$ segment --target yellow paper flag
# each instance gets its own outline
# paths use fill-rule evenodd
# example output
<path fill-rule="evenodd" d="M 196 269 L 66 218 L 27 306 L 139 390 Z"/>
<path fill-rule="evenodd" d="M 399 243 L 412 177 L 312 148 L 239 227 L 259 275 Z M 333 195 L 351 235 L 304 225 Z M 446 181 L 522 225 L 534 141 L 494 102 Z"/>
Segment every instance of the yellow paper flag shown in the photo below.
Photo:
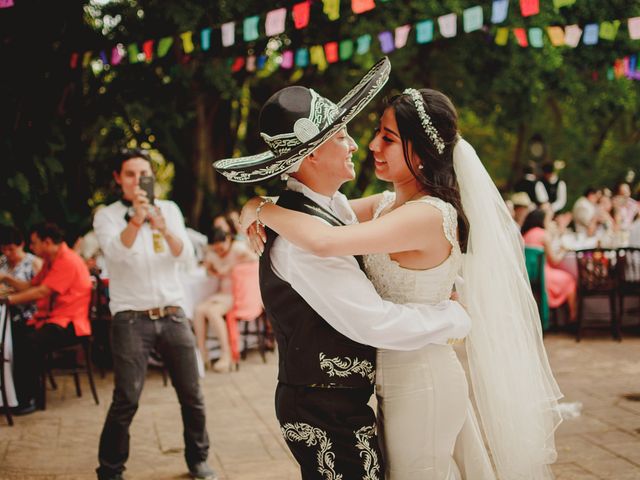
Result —
<path fill-rule="evenodd" d="M 328 17 L 331 21 L 337 20 L 340 16 L 340 0 L 323 0 L 323 11 Z"/>
<path fill-rule="evenodd" d="M 601 22 L 599 33 L 600 38 L 607 40 L 613 41 L 616 37 L 621 23 L 619 19 L 612 22 L 610 21 Z"/>
<path fill-rule="evenodd" d="M 183 47 L 184 53 L 188 54 L 192 52 L 194 50 L 194 46 L 192 38 L 193 32 L 189 31 L 180 34 L 183 43 Z"/>
<path fill-rule="evenodd" d="M 562 46 L 565 44 L 564 37 L 564 31 L 562 27 L 556 26 L 547 26 L 547 32 L 553 46 Z"/>
<path fill-rule="evenodd" d="M 317 66 L 318 70 L 322 72 L 327 68 L 328 64 L 325 56 L 324 49 L 322 45 L 315 45 L 310 48 L 310 63 Z"/>
<path fill-rule="evenodd" d="M 496 33 L 495 42 L 498 45 L 503 46 L 507 44 L 509 35 L 509 29 L 505 27 L 502 27 L 498 28 Z"/>

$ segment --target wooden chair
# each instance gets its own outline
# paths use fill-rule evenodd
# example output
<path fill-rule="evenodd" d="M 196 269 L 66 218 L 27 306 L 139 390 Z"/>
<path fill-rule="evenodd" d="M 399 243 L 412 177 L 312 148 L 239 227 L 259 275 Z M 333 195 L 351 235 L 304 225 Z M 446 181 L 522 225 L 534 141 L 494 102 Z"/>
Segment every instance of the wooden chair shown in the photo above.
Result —
<path fill-rule="evenodd" d="M 624 305 L 625 297 L 634 296 L 640 300 L 640 248 L 630 248 L 622 248 L 618 250 L 618 271 L 619 277 L 618 292 L 620 320 L 621 324 L 625 312 Z M 640 304 L 637 311 L 640 316 Z"/>
<path fill-rule="evenodd" d="M 10 360 L 5 351 L 5 343 L 10 326 L 11 319 L 10 317 L 9 308 L 5 305 L 0 305 L 0 324 L 1 328 L 0 337 L 0 392 L 2 400 L 4 414 L 10 427 L 13 426 L 13 421 L 6 388 L 5 375 L 5 364 L 10 364 Z"/>
<path fill-rule="evenodd" d="M 609 299 L 610 321 L 612 336 L 615 340 L 621 341 L 620 321 L 616 309 L 616 292 L 618 284 L 617 260 L 618 256 L 616 249 L 596 248 L 576 251 L 576 255 L 578 270 L 578 313 L 576 337 L 576 342 L 581 340 L 584 321 L 584 302 L 586 298 L 604 297 Z"/>
<path fill-rule="evenodd" d="M 544 274 L 545 256 L 544 249 L 539 247 L 525 246 L 525 263 L 531 286 L 534 297 L 538 306 L 543 331 L 549 329 L 549 312 L 548 301 L 545 286 L 545 278 Z"/>
<path fill-rule="evenodd" d="M 232 356 L 232 360 L 238 365 L 240 354 L 238 346 L 239 336 L 243 339 L 242 358 L 246 358 L 246 353 L 249 347 L 249 339 L 252 334 L 257 337 L 259 351 L 263 361 L 266 362 L 266 337 L 267 325 L 260 293 L 259 283 L 258 262 L 241 263 L 234 267 L 231 273 L 232 283 L 233 306 L 226 316 L 227 325 Z M 243 323 L 242 332 L 238 328 L 238 322 Z"/>

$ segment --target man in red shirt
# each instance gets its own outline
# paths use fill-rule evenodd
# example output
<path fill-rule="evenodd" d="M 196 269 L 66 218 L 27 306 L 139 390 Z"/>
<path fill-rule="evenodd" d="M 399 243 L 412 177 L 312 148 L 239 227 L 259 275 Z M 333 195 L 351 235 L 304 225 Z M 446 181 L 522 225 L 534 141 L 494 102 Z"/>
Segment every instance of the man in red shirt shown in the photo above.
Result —
<path fill-rule="evenodd" d="M 35 410 L 35 399 L 38 392 L 38 382 L 41 372 L 44 355 L 47 351 L 76 343 L 79 337 L 90 335 L 89 307 L 92 285 L 89 272 L 82 258 L 63 241 L 63 233 L 56 225 L 49 223 L 36 226 L 32 231 L 30 248 L 33 252 L 44 260 L 43 269 L 29 282 L 24 282 L 8 276 L 0 276 L 0 281 L 7 283 L 17 292 L 0 297 L 0 302 L 12 305 L 37 301 L 38 309 L 35 315 L 28 323 L 33 329 L 29 334 L 24 345 L 16 345 L 16 354 L 28 358 L 29 368 L 24 373 L 25 377 L 32 380 L 31 395 L 32 401 L 18 413 L 29 413 Z"/>

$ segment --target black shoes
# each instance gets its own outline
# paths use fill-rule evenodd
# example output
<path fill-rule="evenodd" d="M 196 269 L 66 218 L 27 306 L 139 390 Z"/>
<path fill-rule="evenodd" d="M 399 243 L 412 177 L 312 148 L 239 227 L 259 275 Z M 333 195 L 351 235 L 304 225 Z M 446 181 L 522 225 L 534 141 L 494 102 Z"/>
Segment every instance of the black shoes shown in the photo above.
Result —
<path fill-rule="evenodd" d="M 189 472 L 194 480 L 216 480 L 217 478 L 215 471 L 208 465 L 206 461 L 203 461 L 189 466 Z"/>
<path fill-rule="evenodd" d="M 31 400 L 23 404 L 18 405 L 18 406 L 11 409 L 11 413 L 16 416 L 27 415 L 35 412 L 37 409 L 36 403 L 34 399 Z"/>

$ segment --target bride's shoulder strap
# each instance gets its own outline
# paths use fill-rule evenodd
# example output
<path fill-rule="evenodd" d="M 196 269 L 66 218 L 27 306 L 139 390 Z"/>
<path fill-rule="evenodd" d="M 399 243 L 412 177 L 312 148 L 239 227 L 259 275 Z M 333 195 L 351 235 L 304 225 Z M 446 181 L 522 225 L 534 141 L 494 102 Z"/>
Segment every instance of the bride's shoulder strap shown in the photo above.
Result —
<path fill-rule="evenodd" d="M 406 202 L 407 204 L 412 203 L 426 203 L 440 210 L 443 218 L 443 228 L 445 236 L 450 243 L 454 248 L 459 247 L 457 239 L 457 211 L 451 204 L 439 198 L 431 196 L 425 196 L 418 199 Z"/>
<path fill-rule="evenodd" d="M 395 200 L 395 192 L 387 191 L 382 192 L 379 203 L 375 209 L 374 213 L 372 218 L 374 219 L 378 217 L 385 208 L 392 204 Z"/>

